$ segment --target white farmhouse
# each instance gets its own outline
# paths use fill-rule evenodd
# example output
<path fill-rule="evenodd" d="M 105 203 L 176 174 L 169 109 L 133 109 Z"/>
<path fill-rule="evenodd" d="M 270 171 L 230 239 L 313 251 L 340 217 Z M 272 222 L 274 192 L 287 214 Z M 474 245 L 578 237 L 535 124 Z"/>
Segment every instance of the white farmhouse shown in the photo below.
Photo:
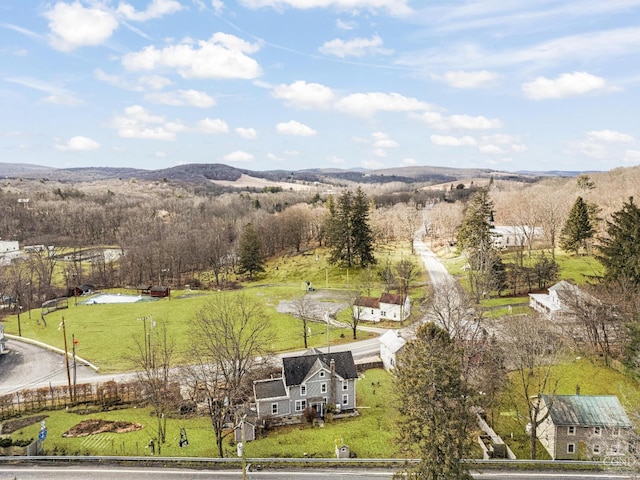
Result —
<path fill-rule="evenodd" d="M 406 295 L 383 293 L 379 298 L 360 296 L 353 305 L 353 317 L 364 321 L 379 322 L 384 320 L 397 321 L 402 321 L 408 318 L 410 314 L 410 298 Z"/>

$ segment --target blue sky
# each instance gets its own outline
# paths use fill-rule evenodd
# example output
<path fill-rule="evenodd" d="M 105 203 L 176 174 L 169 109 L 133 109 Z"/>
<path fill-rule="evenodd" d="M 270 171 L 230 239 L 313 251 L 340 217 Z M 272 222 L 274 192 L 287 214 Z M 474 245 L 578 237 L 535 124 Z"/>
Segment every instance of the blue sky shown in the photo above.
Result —
<path fill-rule="evenodd" d="M 385 168 L 419 165 L 491 168 L 501 170 L 603 170 L 640 164 L 640 0 L 436 0 L 138 0 L 4 1 L 0 2 L 0 162 L 27 163 L 58 167 L 119 166 L 155 169 L 190 163 L 223 163 L 246 169 Z"/>

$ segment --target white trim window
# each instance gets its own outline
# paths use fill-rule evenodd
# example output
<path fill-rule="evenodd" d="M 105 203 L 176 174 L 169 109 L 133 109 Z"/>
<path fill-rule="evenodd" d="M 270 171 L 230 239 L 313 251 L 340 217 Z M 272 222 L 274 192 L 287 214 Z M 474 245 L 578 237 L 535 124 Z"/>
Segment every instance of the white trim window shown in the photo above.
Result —
<path fill-rule="evenodd" d="M 342 382 L 342 390 L 344 391 L 348 391 L 349 386 L 348 384 L 348 380 L 347 382 L 346 380 Z"/>
<path fill-rule="evenodd" d="M 574 454 L 576 453 L 575 448 L 575 444 L 573 443 L 568 443 L 567 446 L 567 454 Z"/>
<path fill-rule="evenodd" d="M 576 432 L 576 427 L 574 426 L 568 426 L 567 429 L 567 435 L 574 436 Z"/>
<path fill-rule="evenodd" d="M 326 377 L 325 376 L 325 372 L 324 371 L 320 371 L 319 373 L 319 377 L 322 378 Z"/>
<path fill-rule="evenodd" d="M 321 393 L 327 393 L 327 383 L 321 383 Z"/>
<path fill-rule="evenodd" d="M 305 410 L 307 406 L 307 402 L 306 399 L 302 399 L 304 400 L 296 400 L 295 403 L 295 410 L 296 412 L 300 412 Z"/>
<path fill-rule="evenodd" d="M 618 427 L 613 427 L 612 430 L 612 436 L 619 436 L 620 434 L 620 428 Z"/>
<path fill-rule="evenodd" d="M 600 436 L 602 431 L 600 426 L 595 426 L 593 431 L 594 435 L 599 436 Z"/>
<path fill-rule="evenodd" d="M 278 403 L 272 403 L 271 406 L 271 414 L 274 415 L 278 414 Z"/>
<path fill-rule="evenodd" d="M 307 392 L 307 388 L 304 384 L 300 386 L 300 395 L 302 396 L 306 396 Z"/>
<path fill-rule="evenodd" d="M 601 450 L 601 449 L 600 445 L 597 444 L 593 446 L 593 453 L 597 455 L 598 454 L 600 454 Z"/>
<path fill-rule="evenodd" d="M 343 394 L 342 397 L 342 405 L 348 405 L 349 401 L 349 395 L 347 394 Z"/>

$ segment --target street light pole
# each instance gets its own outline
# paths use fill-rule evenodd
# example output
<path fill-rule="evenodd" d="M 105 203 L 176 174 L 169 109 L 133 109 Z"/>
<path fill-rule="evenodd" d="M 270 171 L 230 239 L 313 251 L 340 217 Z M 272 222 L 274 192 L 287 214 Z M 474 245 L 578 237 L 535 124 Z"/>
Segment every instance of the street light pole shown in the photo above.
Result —
<path fill-rule="evenodd" d="M 18 308 L 17 320 L 18 324 L 18 333 L 20 337 L 22 336 L 21 331 L 21 324 L 20 315 L 23 307 L 21 306 L 23 305 L 19 305 Z"/>
<path fill-rule="evenodd" d="M 31 319 L 31 301 L 32 293 L 31 282 L 29 282 L 26 284 L 29 288 L 28 307 L 29 315 L 29 319 Z"/>

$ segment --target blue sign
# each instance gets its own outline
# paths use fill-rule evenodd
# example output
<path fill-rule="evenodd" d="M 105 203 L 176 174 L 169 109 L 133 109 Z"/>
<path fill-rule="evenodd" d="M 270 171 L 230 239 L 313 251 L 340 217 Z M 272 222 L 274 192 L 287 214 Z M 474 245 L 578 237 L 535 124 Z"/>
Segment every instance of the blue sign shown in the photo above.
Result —
<path fill-rule="evenodd" d="M 47 436 L 48 431 L 47 428 L 43 428 L 45 429 L 41 429 L 38 435 L 38 438 L 41 442 L 45 440 Z"/>

